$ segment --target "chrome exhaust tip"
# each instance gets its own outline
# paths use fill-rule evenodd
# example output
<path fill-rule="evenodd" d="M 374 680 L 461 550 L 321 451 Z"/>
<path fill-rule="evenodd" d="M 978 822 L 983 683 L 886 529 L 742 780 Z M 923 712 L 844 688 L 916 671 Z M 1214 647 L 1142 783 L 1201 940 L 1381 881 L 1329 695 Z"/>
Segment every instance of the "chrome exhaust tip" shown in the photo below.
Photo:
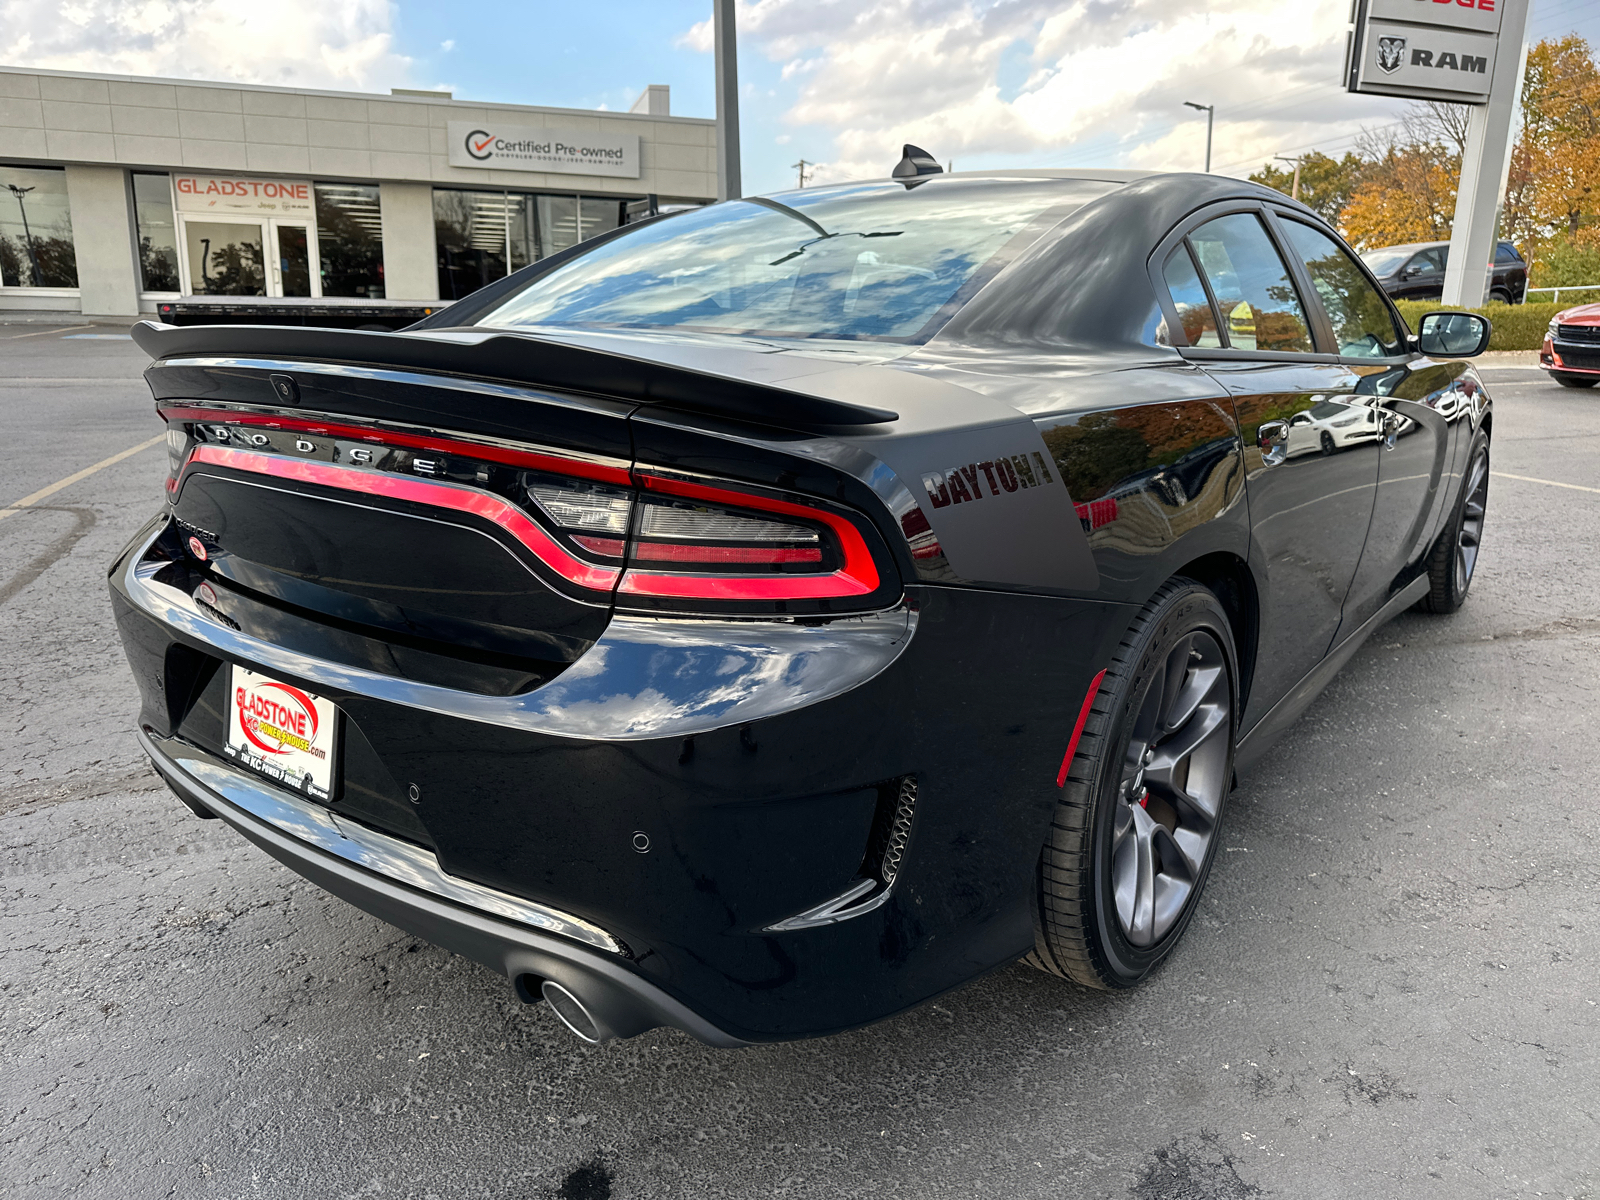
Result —
<path fill-rule="evenodd" d="M 543 997 L 562 1023 L 583 1042 L 594 1045 L 598 1045 L 610 1040 L 613 1035 L 592 1015 L 582 1001 L 566 988 L 553 980 L 542 981 L 540 990 Z"/>

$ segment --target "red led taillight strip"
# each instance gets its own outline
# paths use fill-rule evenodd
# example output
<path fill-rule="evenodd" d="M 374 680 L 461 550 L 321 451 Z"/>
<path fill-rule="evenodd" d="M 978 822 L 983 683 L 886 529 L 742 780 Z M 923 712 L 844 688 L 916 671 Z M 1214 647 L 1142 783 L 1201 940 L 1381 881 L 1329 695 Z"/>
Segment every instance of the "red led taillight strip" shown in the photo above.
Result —
<path fill-rule="evenodd" d="M 158 409 L 166 421 L 197 421 L 236 424 L 364 441 L 385 446 L 442 453 L 628 486 L 632 483 L 627 467 L 494 445 L 470 440 L 408 433 L 373 426 L 187 406 L 171 406 Z"/>
<path fill-rule="evenodd" d="M 1058 788 L 1064 787 L 1072 760 L 1074 756 L 1093 704 L 1107 671 L 1103 670 L 1092 679 L 1075 725 L 1056 780 Z"/>
<path fill-rule="evenodd" d="M 478 516 L 499 526 L 565 580 L 588 589 L 610 591 L 617 583 L 619 568 L 593 565 L 576 558 L 511 503 L 496 495 L 465 486 L 358 469 L 317 461 L 294 459 L 208 444 L 198 446 L 189 460 L 193 464 L 209 464 L 291 481 L 302 482 L 375 496 L 413 502 Z"/>
<path fill-rule="evenodd" d="M 829 598 L 871 594 L 879 587 L 880 577 L 865 541 L 851 522 L 828 511 L 760 496 L 641 473 L 636 480 L 647 490 L 735 507 L 775 513 L 826 524 L 837 540 L 845 560 L 842 568 L 826 574 L 749 576 L 651 572 L 631 568 L 624 574 L 619 590 L 623 594 L 669 598 L 727 600 L 775 600 Z"/>

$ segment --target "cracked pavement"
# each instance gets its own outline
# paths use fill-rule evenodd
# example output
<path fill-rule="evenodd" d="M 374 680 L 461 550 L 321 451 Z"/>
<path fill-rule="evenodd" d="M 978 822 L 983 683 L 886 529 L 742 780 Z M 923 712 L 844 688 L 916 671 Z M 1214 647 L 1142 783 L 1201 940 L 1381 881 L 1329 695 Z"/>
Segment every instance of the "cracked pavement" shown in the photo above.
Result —
<path fill-rule="evenodd" d="M 663 1030 L 605 1048 L 583 1047 L 489 971 L 413 940 L 316 890 L 220 825 L 191 818 L 142 763 L 133 742 L 134 690 L 111 626 L 103 576 L 112 555 L 157 504 L 165 465 L 158 445 L 0 522 L 0 1037 L 7 1063 L 0 1116 L 0 1197 L 746 1197 L 1135 1197 L 1139 1200 L 1600 1195 L 1600 863 L 1593 758 L 1600 692 L 1600 495 L 1495 478 L 1475 594 L 1454 619 L 1407 614 L 1377 634 L 1231 797 L 1220 857 L 1186 944 L 1148 985 L 1123 996 L 1089 993 L 1015 965 L 890 1022 L 826 1040 L 727 1053 Z M 7 341 L 0 326 L 0 391 L 11 443 L 2 504 L 156 433 L 132 343 L 37 337 Z M 1533 369 L 1487 367 L 1497 406 L 1495 470 L 1600 488 L 1600 393 L 1559 390 Z"/>

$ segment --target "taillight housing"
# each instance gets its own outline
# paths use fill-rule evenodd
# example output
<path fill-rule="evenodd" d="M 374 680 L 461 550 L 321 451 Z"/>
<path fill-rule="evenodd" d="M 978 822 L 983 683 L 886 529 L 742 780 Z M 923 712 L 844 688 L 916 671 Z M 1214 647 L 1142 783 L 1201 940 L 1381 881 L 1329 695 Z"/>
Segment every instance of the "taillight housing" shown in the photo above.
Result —
<path fill-rule="evenodd" d="M 636 469 L 631 490 L 546 473 L 528 473 L 522 484 L 530 507 L 576 554 L 624 568 L 615 590 L 622 607 L 649 609 L 810 613 L 860 610 L 894 602 L 898 592 L 898 576 L 870 527 L 858 517 L 820 501 Z"/>
<path fill-rule="evenodd" d="M 376 503 L 398 502 L 448 510 L 461 519 L 488 524 L 519 545 L 549 584 L 580 598 L 633 610 L 698 613 L 815 615 L 867 611 L 890 606 L 900 599 L 899 571 L 873 524 L 860 513 L 819 497 L 501 443 L 308 417 L 174 404 L 160 407 L 169 429 L 169 498 L 175 500 L 185 471 L 195 464 L 263 474 L 294 483 L 362 493 Z"/>

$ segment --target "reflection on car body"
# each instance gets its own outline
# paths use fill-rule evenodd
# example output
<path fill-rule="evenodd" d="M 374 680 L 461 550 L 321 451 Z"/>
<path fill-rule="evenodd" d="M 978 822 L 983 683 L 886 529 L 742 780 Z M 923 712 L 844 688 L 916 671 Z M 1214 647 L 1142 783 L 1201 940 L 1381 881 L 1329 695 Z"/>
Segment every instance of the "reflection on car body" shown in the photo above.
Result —
<path fill-rule="evenodd" d="M 1341 448 L 1372 440 L 1379 436 L 1378 413 L 1369 406 L 1322 401 L 1292 416 L 1288 422 L 1288 457 L 1309 453 L 1330 454 Z"/>

